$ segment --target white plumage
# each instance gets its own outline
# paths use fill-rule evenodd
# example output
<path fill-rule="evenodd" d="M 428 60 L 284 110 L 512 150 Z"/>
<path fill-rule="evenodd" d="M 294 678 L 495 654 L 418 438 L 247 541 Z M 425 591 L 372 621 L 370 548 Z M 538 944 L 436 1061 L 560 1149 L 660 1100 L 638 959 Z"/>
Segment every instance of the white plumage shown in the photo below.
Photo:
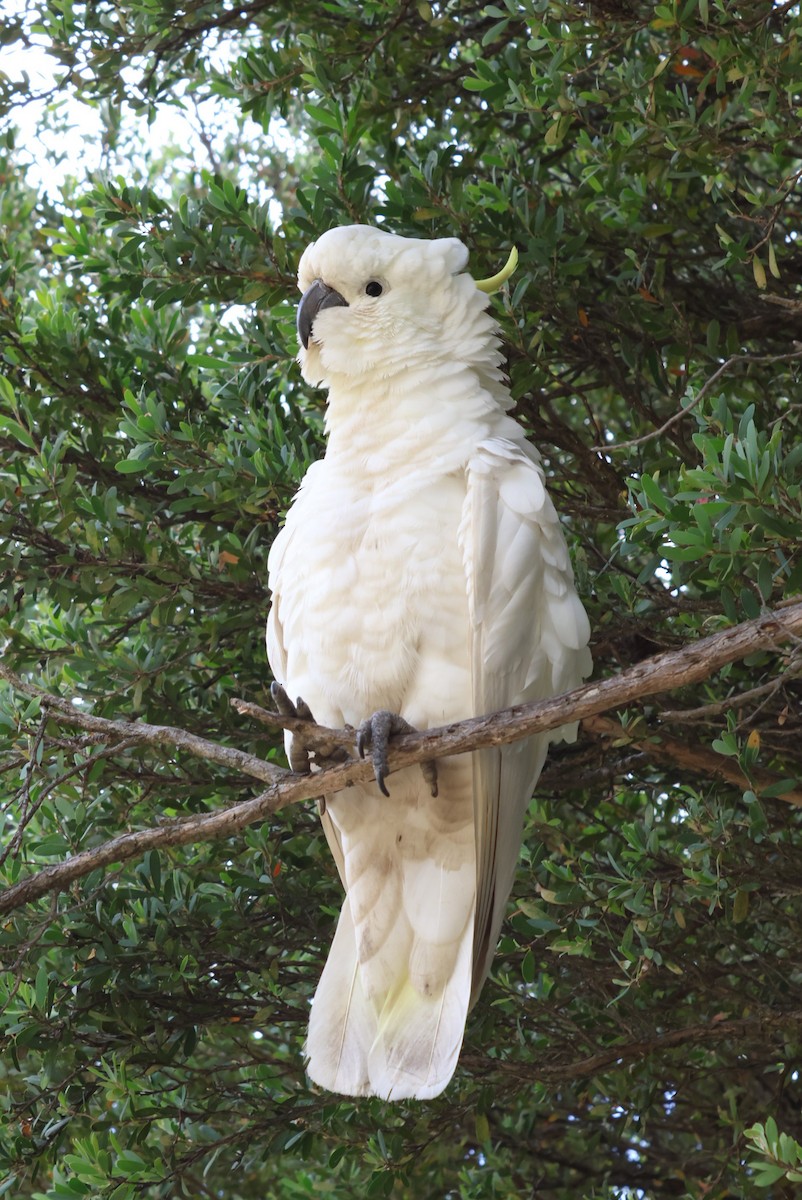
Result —
<path fill-rule="evenodd" d="M 507 412 L 513 404 L 502 377 L 496 323 L 485 311 L 488 300 L 465 271 L 468 251 L 457 239 L 409 240 L 364 225 L 329 230 L 304 252 L 298 273 L 305 306 L 300 364 L 306 381 L 328 388 L 326 456 L 309 469 L 270 554 L 269 660 L 275 677 L 326 726 L 357 725 L 377 709 L 389 709 L 421 729 L 549 696 L 579 683 L 590 668 L 587 618 L 575 591 L 569 558 L 557 516 L 546 491 L 539 455 Z M 454 1073 L 469 1009 L 489 971 L 519 853 L 523 817 L 553 734 L 438 762 L 438 797 L 434 799 L 417 766 L 389 777 L 390 800 L 373 783 L 328 796 L 322 823 L 346 892 L 334 941 L 313 1002 L 307 1047 L 311 1080 L 335 1092 L 398 1099 L 439 1095 Z"/>

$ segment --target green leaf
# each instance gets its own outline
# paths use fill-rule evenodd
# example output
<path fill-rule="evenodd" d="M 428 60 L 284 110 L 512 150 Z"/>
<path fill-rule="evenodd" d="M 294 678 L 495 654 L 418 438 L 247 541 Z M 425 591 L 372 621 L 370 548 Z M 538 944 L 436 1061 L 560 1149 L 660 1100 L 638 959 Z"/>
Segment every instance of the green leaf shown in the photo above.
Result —
<path fill-rule="evenodd" d="M 315 120 L 333 130 L 341 133 L 342 125 L 340 111 L 333 110 L 321 105 L 306 102 L 304 107 L 307 113 Z"/>
<path fill-rule="evenodd" d="M 664 513 L 668 513 L 672 506 L 672 501 L 664 494 L 657 481 L 648 475 L 645 475 L 640 478 L 639 482 L 643 492 L 647 499 L 657 510 Z"/>
<path fill-rule="evenodd" d="M 762 1164 L 756 1170 L 753 1179 L 753 1183 L 758 1187 L 768 1187 L 785 1176 L 785 1170 L 782 1166 L 769 1164 Z"/>
<path fill-rule="evenodd" d="M 28 430 L 19 422 L 13 418 L 0 415 L 0 436 L 4 431 L 24 446 L 30 449 L 36 449 L 36 442 Z"/>
<path fill-rule="evenodd" d="M 48 1010 L 47 997 L 48 997 L 49 975 L 46 963 L 42 962 L 40 965 L 36 975 L 35 986 L 35 993 L 36 1007 L 45 1014 Z"/>

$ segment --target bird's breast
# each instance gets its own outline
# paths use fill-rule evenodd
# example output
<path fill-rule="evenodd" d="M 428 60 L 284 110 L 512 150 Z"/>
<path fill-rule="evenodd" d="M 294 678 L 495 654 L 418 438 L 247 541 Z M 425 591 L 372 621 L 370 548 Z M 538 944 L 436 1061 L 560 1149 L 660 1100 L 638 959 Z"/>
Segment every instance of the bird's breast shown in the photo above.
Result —
<path fill-rule="evenodd" d="M 467 715 L 470 702 L 467 593 L 457 533 L 466 492 L 462 472 L 431 478 L 410 475 L 373 482 L 327 464 L 324 459 L 295 500 L 282 533 L 281 564 L 276 578 L 271 577 L 288 657 L 286 686 L 307 701 L 319 722 L 355 724 L 377 708 L 390 708 L 420 726 Z"/>

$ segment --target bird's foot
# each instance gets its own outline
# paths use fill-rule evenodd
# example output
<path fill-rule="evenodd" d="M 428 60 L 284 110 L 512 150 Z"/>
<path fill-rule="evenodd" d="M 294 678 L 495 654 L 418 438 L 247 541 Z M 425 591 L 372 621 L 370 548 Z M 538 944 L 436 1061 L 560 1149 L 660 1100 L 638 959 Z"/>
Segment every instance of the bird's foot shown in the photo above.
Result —
<path fill-rule="evenodd" d="M 390 738 L 395 734 L 416 732 L 413 726 L 397 714 L 384 710 L 379 710 L 361 723 L 357 732 L 356 745 L 358 754 L 363 759 L 369 751 L 373 765 L 376 782 L 380 790 L 386 796 L 390 796 L 384 779 L 389 774 L 388 751 Z M 436 763 L 432 760 L 419 763 L 421 771 L 433 797 L 437 796 L 438 792 Z"/>
<path fill-rule="evenodd" d="M 317 736 L 313 727 L 300 733 L 293 731 L 288 756 L 291 770 L 296 773 L 309 774 L 313 767 L 321 769 L 334 764 L 348 761 L 350 756 L 346 748 L 323 735 Z M 270 690 L 272 698 L 277 710 L 281 715 L 307 721 L 313 726 L 317 724 L 311 710 L 304 700 L 299 697 L 295 703 L 291 701 L 284 687 L 277 682 L 272 682 Z"/>

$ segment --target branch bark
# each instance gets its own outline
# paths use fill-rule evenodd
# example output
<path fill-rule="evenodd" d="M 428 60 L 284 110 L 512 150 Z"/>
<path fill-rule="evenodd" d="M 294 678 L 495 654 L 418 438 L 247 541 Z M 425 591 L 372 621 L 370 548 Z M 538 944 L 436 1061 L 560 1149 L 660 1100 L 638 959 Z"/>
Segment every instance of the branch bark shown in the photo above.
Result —
<path fill-rule="evenodd" d="M 671 416 L 659 427 L 642 436 L 618 443 L 604 443 L 591 447 L 591 452 L 607 454 L 613 451 L 636 447 L 658 438 L 694 410 L 721 376 L 733 366 L 740 363 L 750 364 L 754 363 L 769 364 L 792 361 L 802 357 L 802 346 L 795 342 L 795 350 L 786 354 L 776 355 L 755 355 L 735 354 L 723 363 L 704 383 L 686 405 Z"/>
<path fill-rule="evenodd" d="M 168 745 L 267 783 L 277 782 L 288 774 L 286 770 L 240 750 L 213 742 L 182 729 L 136 721 L 116 721 L 98 717 L 83 711 L 71 701 L 51 694 L 21 678 L 0 662 L 0 677 L 6 680 L 14 690 L 33 698 L 39 698 L 49 714 L 59 723 L 76 726 L 113 741 L 124 740 L 127 744 L 161 746 Z"/>
<path fill-rule="evenodd" d="M 392 772 L 422 761 L 508 743 L 684 686 L 709 678 L 725 664 L 802 638 L 802 601 L 797 601 L 752 620 L 697 641 L 681 649 L 657 655 L 604 680 L 588 684 L 551 699 L 395 738 L 388 757 Z M 216 813 L 195 815 L 157 827 L 127 833 L 27 877 L 0 893 L 0 914 L 10 912 L 49 893 L 60 891 L 95 869 L 137 858 L 148 850 L 228 837 L 290 804 L 372 779 L 372 764 L 354 760 L 311 776 L 281 774 L 267 789 L 255 797 Z M 167 727 L 109 721 L 129 738 L 139 729 L 141 742 L 162 745 L 166 742 L 206 758 L 215 744 Z M 46 694 L 19 680 L 23 692 L 45 697 L 55 718 L 87 729 L 86 720 L 101 721 L 79 711 L 69 702 Z M 231 763 L 240 752 L 216 746 L 226 754 L 214 761 Z M 0 674 L 13 685 L 18 677 L 0 664 Z M 272 779 L 278 768 L 262 763 Z M 236 769 L 243 770 L 241 758 Z"/>
<path fill-rule="evenodd" d="M 701 1024 L 684 1026 L 658 1034 L 647 1040 L 616 1044 L 595 1054 L 564 1064 L 545 1062 L 526 1066 L 525 1071 L 516 1063 L 510 1060 L 503 1064 L 504 1073 L 514 1077 L 520 1074 L 530 1083 L 533 1072 L 539 1081 L 553 1084 L 576 1081 L 597 1075 L 612 1067 L 622 1067 L 671 1050 L 689 1045 L 698 1045 L 723 1040 L 740 1046 L 747 1037 L 770 1042 L 773 1036 L 787 1035 L 789 1030 L 802 1024 L 802 1012 L 797 1010 L 776 1013 L 762 1012 L 753 1017 L 714 1020 Z M 473 1068 L 479 1074 L 486 1063 L 465 1053 L 462 1057 L 463 1064 Z"/>
<path fill-rule="evenodd" d="M 639 725 L 634 731 L 629 731 L 617 721 L 608 717 L 597 715 L 588 718 L 582 722 L 583 729 L 594 735 L 619 739 L 642 752 L 645 757 L 668 763 L 681 770 L 724 781 L 741 790 L 751 789 L 758 793 L 780 783 L 781 779 L 767 770 L 755 767 L 748 776 L 734 760 L 707 749 L 667 735 L 660 731 Z M 782 801 L 802 808 L 802 790 L 790 789 L 781 794 Z"/>

